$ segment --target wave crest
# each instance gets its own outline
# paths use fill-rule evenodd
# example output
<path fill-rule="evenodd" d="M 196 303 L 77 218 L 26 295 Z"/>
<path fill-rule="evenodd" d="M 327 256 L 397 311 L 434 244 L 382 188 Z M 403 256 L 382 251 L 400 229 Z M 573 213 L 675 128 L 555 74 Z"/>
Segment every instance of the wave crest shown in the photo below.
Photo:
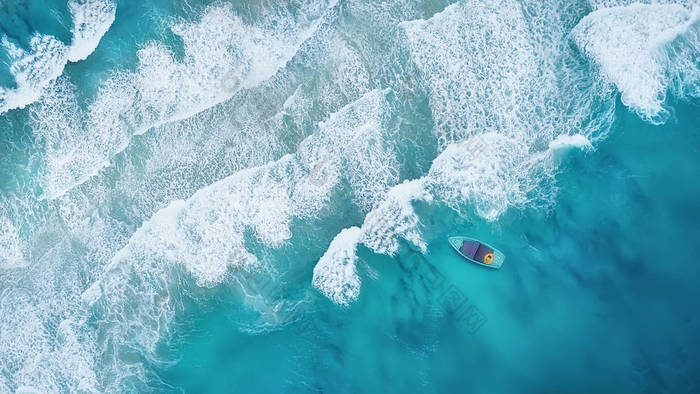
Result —
<path fill-rule="evenodd" d="M 669 88 L 682 95 L 684 86 L 697 86 L 688 92 L 690 96 L 699 97 L 697 87 L 700 80 L 700 70 L 694 60 L 700 53 L 700 24 L 698 18 L 700 9 L 692 11 L 678 4 L 633 4 L 599 9 L 584 17 L 570 34 L 582 52 L 598 64 L 603 78 L 615 85 L 620 92 L 622 102 L 646 121 L 656 124 L 664 123 L 670 115 L 666 102 Z M 681 86 L 675 88 L 675 83 Z"/>
<path fill-rule="evenodd" d="M 67 5 L 73 18 L 72 41 L 70 45 L 66 45 L 54 37 L 37 33 L 30 39 L 30 49 L 26 51 L 12 44 L 7 38 L 3 36 L 2 44 L 10 56 L 10 71 L 15 79 L 16 88 L 12 89 L 0 87 L 0 114 L 13 109 L 20 109 L 39 100 L 45 94 L 47 87 L 61 75 L 68 62 L 77 62 L 86 59 L 97 47 L 100 41 L 114 21 L 117 6 L 110 0 L 70 0 Z"/>
<path fill-rule="evenodd" d="M 359 295 L 361 282 L 356 267 L 357 258 L 356 249 L 362 231 L 357 227 L 351 227 L 340 232 L 333 240 L 327 250 L 316 265 L 313 272 L 313 285 L 334 302 L 341 305 L 347 305 L 356 300 Z"/>

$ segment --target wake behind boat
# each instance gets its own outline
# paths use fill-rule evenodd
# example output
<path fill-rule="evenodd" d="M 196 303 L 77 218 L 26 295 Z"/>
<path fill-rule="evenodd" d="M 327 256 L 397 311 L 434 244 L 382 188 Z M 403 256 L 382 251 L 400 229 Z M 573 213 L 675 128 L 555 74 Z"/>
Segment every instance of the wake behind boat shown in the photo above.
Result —
<path fill-rule="evenodd" d="M 498 270 L 502 265 L 505 259 L 505 255 L 496 249 L 487 244 L 473 238 L 460 236 L 448 237 L 449 244 L 464 258 L 474 263 Z"/>

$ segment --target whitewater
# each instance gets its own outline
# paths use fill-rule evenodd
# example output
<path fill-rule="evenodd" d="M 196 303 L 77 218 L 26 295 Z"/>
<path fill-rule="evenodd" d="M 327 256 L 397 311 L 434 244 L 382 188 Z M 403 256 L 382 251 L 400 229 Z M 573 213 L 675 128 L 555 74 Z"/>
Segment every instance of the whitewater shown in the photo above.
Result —
<path fill-rule="evenodd" d="M 700 3 L 693 0 L 606 1 L 292 0 L 282 2 L 82 0 L 10 0 L 0 5 L 0 392 L 476 392 L 696 392 L 700 387 L 698 295 L 700 240 L 694 230 L 700 217 L 700 110 Z M 461 261 L 445 240 L 448 235 L 474 235 L 502 248 L 508 257 L 502 270 L 491 272 Z"/>

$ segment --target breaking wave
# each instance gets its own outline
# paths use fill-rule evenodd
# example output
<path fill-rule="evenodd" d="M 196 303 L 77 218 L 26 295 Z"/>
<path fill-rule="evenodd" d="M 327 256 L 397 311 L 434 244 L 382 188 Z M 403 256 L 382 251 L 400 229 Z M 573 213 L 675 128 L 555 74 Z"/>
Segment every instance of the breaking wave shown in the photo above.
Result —
<path fill-rule="evenodd" d="M 95 51 L 101 39 L 107 32 L 115 19 L 116 5 L 110 1 L 104 0 L 69 0 L 68 7 L 73 18 L 73 27 L 71 31 L 73 35 L 73 40 L 67 54 L 68 61 L 72 62 L 76 62 L 87 59 L 89 55 Z"/>
<path fill-rule="evenodd" d="M 0 87 L 0 114 L 13 109 L 20 109 L 40 99 L 45 93 L 47 87 L 61 75 L 68 62 L 77 62 L 86 59 L 97 47 L 101 39 L 108 30 L 115 18 L 116 7 L 114 3 L 109 0 L 69 0 L 68 5 L 73 22 L 71 43 L 67 45 L 52 36 L 39 33 L 35 33 L 30 41 L 28 50 L 23 49 L 9 40 L 7 36 L 3 36 L 1 44 L 10 57 L 10 71 L 15 80 L 16 88 Z"/>
<path fill-rule="evenodd" d="M 581 50 L 598 64 L 603 78 L 614 84 L 621 93 L 622 102 L 636 112 L 642 118 L 652 123 L 664 123 L 670 115 L 667 103 L 668 90 L 671 89 L 677 98 L 698 98 L 697 83 L 700 77 L 700 67 L 697 63 L 700 45 L 700 8 L 690 9 L 678 4 L 632 4 L 599 9 L 584 17 L 571 33 L 574 40 Z"/>
<path fill-rule="evenodd" d="M 396 141 L 391 134 L 396 132 L 387 119 L 388 105 L 385 97 L 388 92 L 375 90 L 337 112 L 319 126 L 319 131 L 302 142 L 297 152 L 266 165 L 241 171 L 200 190 L 186 201 L 176 201 L 158 212 L 134 233 L 127 245 L 114 256 L 99 280 L 83 293 L 82 297 L 88 304 L 93 305 L 99 319 L 112 322 L 115 327 L 108 332 L 117 341 L 134 341 L 149 354 L 155 355 L 157 342 L 167 334 L 169 322 L 174 318 L 173 286 L 183 281 L 180 277 L 192 277 L 198 286 L 213 287 L 223 282 L 231 271 L 240 273 L 269 270 L 259 256 L 249 250 L 259 243 L 262 250 L 279 247 L 291 237 L 294 228 L 309 218 L 342 213 L 327 209 L 333 197 L 350 187 L 358 207 L 371 206 L 378 193 L 397 182 L 391 164 L 395 153 L 389 144 Z M 131 323 L 135 319 L 153 324 L 135 326 Z M 123 310 L 128 304 L 135 308 L 128 313 Z"/>
<path fill-rule="evenodd" d="M 464 207 L 486 220 L 494 221 L 510 208 L 542 207 L 551 206 L 556 192 L 554 177 L 556 166 L 554 152 L 569 146 L 591 147 L 590 141 L 605 134 L 611 115 L 609 90 L 598 84 L 580 86 L 576 75 L 587 70 L 568 61 L 566 31 L 542 32 L 530 25 L 517 4 L 503 1 L 487 5 L 462 2 L 449 6 L 429 19 L 402 23 L 411 57 L 420 71 L 435 122 L 435 133 L 441 153 L 436 157 L 427 176 L 400 184 L 389 191 L 384 201 L 368 214 L 359 230 L 352 230 L 360 242 L 376 253 L 395 255 L 402 240 L 425 252 L 426 245 L 420 233 L 420 220 L 412 203 L 438 201 L 463 215 L 471 215 Z M 315 286 L 334 301 L 343 304 L 357 298 L 357 294 L 345 295 L 347 276 L 318 274 L 314 279 Z M 319 262 L 319 272 L 347 272 L 342 268 L 357 258 L 346 253 L 356 248 L 350 242 L 341 257 L 334 259 L 331 251 Z M 602 123 L 588 123 L 595 112 Z M 341 250 L 342 240 L 335 239 L 334 250 Z M 547 12 L 534 4 L 529 12 Z M 340 266 L 332 269 L 331 260 Z"/>
<path fill-rule="evenodd" d="M 516 140 L 494 133 L 487 133 L 474 136 L 463 142 L 451 144 L 435 160 L 429 172 L 425 177 L 405 182 L 391 189 L 382 203 L 368 214 L 360 228 L 352 227 L 344 230 L 333 240 L 329 249 L 318 263 L 314 272 L 314 285 L 335 303 L 346 304 L 358 298 L 360 281 L 355 279 L 354 263 L 357 259 L 355 253 L 358 243 L 362 243 L 376 253 L 394 256 L 398 251 L 402 240 L 425 253 L 427 245 L 420 232 L 420 218 L 415 211 L 413 204 L 418 202 L 431 203 L 438 201 L 458 212 L 468 206 L 474 208 L 476 214 L 489 221 L 494 221 L 508 209 L 536 204 L 542 193 L 544 183 L 552 184 L 556 162 L 553 153 L 566 147 L 589 148 L 590 142 L 582 135 L 563 135 L 551 143 L 551 148 L 539 153 L 532 154 Z"/>
<path fill-rule="evenodd" d="M 230 98 L 240 90 L 254 87 L 272 76 L 291 59 L 305 40 L 313 34 L 326 10 L 333 6 L 332 2 L 307 2 L 303 1 L 261 9 L 257 24 L 246 21 L 236 14 L 231 5 L 223 3 L 207 7 L 198 22 L 180 22 L 173 24 L 169 29 L 184 42 L 184 56 L 180 61 L 172 49 L 159 42 L 150 42 L 138 51 L 138 64 L 135 72 L 117 71 L 102 84 L 95 98 L 83 109 L 79 104 L 74 84 L 67 78 L 60 79 L 49 88 L 46 97 L 33 108 L 33 128 L 37 136 L 46 146 L 46 161 L 42 184 L 45 198 L 54 199 L 93 176 L 109 164 L 112 157 L 126 148 L 132 137 L 162 124 L 185 119 Z M 295 9 L 304 9 L 304 15 L 295 14 Z"/>
<path fill-rule="evenodd" d="M 359 297 L 360 283 L 360 278 L 357 272 L 356 264 L 357 260 L 356 250 L 361 232 L 359 228 L 352 227 L 344 230 L 335 237 L 325 253 L 314 268 L 313 277 L 313 285 L 316 287 L 330 299 L 337 304 L 346 305 L 355 300 Z"/>

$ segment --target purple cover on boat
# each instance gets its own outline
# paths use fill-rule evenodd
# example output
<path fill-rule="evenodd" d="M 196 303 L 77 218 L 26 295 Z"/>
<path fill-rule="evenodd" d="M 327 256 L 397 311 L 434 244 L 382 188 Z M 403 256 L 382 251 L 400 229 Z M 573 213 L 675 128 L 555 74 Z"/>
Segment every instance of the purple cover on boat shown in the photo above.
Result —
<path fill-rule="evenodd" d="M 463 243 L 460 248 L 460 252 L 466 256 L 472 259 L 474 259 L 474 257 L 480 245 L 480 243 L 476 241 L 463 241 Z"/>
<path fill-rule="evenodd" d="M 473 258 L 475 260 L 480 262 L 484 262 L 485 260 L 484 259 L 485 255 L 490 253 L 494 253 L 493 249 L 490 248 L 484 245 L 480 244 Z"/>

